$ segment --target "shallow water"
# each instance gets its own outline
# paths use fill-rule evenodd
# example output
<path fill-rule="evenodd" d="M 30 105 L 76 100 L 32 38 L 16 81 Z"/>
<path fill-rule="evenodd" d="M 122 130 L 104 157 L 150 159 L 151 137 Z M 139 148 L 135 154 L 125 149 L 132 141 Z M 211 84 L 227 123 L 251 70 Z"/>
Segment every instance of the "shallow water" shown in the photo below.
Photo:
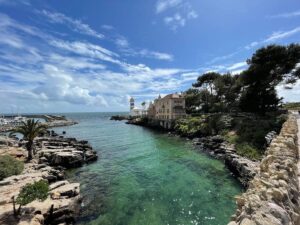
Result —
<path fill-rule="evenodd" d="M 78 224 L 121 225 L 186 225 L 190 224 L 207 225 L 227 224 L 235 209 L 234 196 L 241 193 L 241 187 L 237 181 L 231 177 L 229 172 L 224 166 L 222 162 L 211 158 L 204 154 L 193 152 L 193 146 L 189 142 L 141 127 L 132 125 L 128 125 L 123 122 L 109 121 L 110 113 L 79 113 L 77 114 L 65 114 L 69 117 L 79 121 L 78 125 L 54 129 L 58 132 L 66 131 L 69 136 L 88 140 L 99 155 L 99 160 L 92 164 L 68 172 L 69 180 L 81 182 L 81 193 L 84 199 L 82 212 Z"/>

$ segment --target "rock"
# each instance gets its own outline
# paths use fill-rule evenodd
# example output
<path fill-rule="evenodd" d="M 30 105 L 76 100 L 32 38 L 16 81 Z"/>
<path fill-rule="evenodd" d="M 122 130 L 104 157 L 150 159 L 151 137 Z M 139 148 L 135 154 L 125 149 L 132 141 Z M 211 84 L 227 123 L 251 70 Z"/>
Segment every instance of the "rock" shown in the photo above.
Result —
<path fill-rule="evenodd" d="M 51 196 L 51 198 L 53 194 L 54 195 L 65 196 L 69 198 L 72 197 L 79 195 L 80 189 L 80 184 L 78 183 L 73 183 L 69 184 L 66 184 L 62 186 L 58 186 L 60 187 L 54 189 L 50 191 Z"/>
<path fill-rule="evenodd" d="M 49 184 L 49 189 L 50 191 L 59 187 L 69 184 L 70 183 L 66 180 L 62 180 L 64 181 L 59 181 L 50 185 Z"/>
<path fill-rule="evenodd" d="M 242 220 L 240 224 L 241 225 L 256 225 L 256 223 L 247 218 L 246 218 Z"/>

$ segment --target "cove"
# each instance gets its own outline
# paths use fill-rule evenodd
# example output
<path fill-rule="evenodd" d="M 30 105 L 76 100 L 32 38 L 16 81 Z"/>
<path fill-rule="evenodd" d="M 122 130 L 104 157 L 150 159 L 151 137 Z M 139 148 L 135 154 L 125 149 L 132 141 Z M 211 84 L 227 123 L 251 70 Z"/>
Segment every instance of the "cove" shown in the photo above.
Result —
<path fill-rule="evenodd" d="M 191 143 L 180 138 L 170 137 L 166 134 L 152 131 L 146 128 L 109 120 L 111 113 L 73 113 L 64 115 L 79 122 L 79 124 L 68 127 L 55 128 L 56 132 L 66 131 L 68 136 L 87 140 L 98 153 L 99 159 L 95 163 L 76 169 L 68 171 L 68 180 L 81 183 L 81 193 L 83 197 L 82 210 L 77 224 L 122 225 L 219 225 L 227 224 L 235 210 L 234 196 L 242 192 L 241 186 L 230 174 L 221 161 L 211 158 L 205 154 L 195 152 Z"/>

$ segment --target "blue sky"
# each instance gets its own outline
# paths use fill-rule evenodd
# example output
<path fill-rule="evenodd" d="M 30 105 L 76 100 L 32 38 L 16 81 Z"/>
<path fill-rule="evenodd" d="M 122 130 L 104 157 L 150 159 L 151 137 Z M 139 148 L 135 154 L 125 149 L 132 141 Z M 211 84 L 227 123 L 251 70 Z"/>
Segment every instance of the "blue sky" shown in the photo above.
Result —
<path fill-rule="evenodd" d="M 190 87 L 199 74 L 210 71 L 238 73 L 247 67 L 245 61 L 260 47 L 274 43 L 280 44 L 299 43 L 300 37 L 300 0 L 294 0 L 225 0 L 133 0 L 129 1 L 119 0 L 91 0 L 87 1 L 75 0 L 69 1 L 53 0 L 49 1 L 19 0 L 0 0 L 0 113 L 22 112 L 121 111 L 128 111 L 128 100 L 130 96 L 135 97 L 137 102 L 148 101 L 160 94 L 183 91 Z M 300 86 L 298 82 L 292 90 L 287 91 L 279 87 L 279 93 L 288 101 L 300 101 Z"/>

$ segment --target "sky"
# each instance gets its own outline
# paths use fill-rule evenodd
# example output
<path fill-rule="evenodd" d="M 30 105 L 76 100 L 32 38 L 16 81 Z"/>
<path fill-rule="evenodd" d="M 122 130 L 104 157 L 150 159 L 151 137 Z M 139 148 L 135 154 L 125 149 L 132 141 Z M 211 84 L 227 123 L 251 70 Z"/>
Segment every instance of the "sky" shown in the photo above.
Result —
<path fill-rule="evenodd" d="M 209 71 L 238 73 L 247 68 L 246 60 L 259 48 L 271 44 L 287 44 L 300 42 L 300 0 L 294 0 L 163 0 L 91 0 L 87 1 L 77 0 L 68 1 L 56 0 L 0 0 L 0 113 L 63 112 L 94 112 L 129 111 L 129 96 L 135 97 L 137 106 L 143 101 L 149 101 L 161 94 L 186 91 L 199 75 Z M 281 86 L 277 89 L 285 101 L 300 101 L 300 81 L 290 90 L 284 90 Z"/>

